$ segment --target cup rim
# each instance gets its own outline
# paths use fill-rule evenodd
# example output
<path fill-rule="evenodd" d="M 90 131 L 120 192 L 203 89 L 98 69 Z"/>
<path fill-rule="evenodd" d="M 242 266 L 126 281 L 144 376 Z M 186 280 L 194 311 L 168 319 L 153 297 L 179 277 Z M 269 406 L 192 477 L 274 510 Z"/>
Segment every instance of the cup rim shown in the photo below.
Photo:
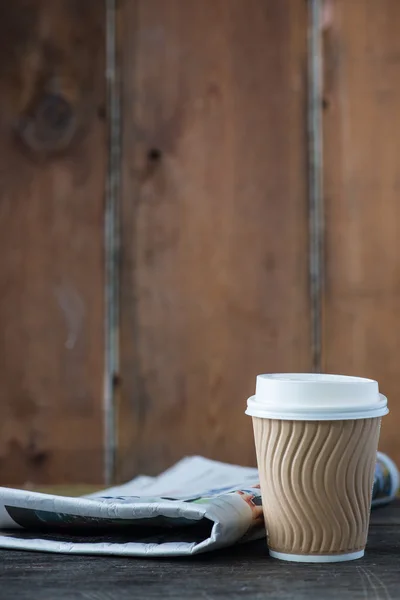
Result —
<path fill-rule="evenodd" d="M 365 406 L 355 409 L 353 405 L 348 408 L 342 406 L 335 408 L 331 406 L 312 410 L 308 407 L 297 407 L 299 408 L 288 407 L 285 409 L 277 410 L 264 403 L 257 400 L 255 395 L 251 396 L 247 401 L 247 407 L 245 414 L 253 417 L 269 419 L 284 420 L 315 421 L 328 420 L 326 421 L 343 420 L 350 420 L 382 417 L 389 413 L 387 405 L 387 399 L 383 394 L 379 394 L 379 401 L 372 405 Z"/>

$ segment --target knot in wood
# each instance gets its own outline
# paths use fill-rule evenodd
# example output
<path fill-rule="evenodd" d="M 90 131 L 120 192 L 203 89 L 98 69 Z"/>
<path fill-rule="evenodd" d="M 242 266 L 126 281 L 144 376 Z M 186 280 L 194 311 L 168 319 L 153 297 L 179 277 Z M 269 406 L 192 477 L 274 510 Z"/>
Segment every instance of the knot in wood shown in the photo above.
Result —
<path fill-rule="evenodd" d="M 42 152 L 49 153 L 64 150 L 69 144 L 76 133 L 77 121 L 74 109 L 71 105 L 61 94 L 53 93 L 46 93 L 38 99 L 28 112 L 19 118 L 18 129 L 19 134 L 26 145 L 35 152 Z"/>
<path fill-rule="evenodd" d="M 70 104 L 60 95 L 51 93 L 45 95 L 43 99 L 37 105 L 35 117 L 37 127 L 44 132 L 48 130 L 53 132 L 55 134 L 59 133 L 63 134 L 70 126 L 73 116 L 73 111 Z"/>

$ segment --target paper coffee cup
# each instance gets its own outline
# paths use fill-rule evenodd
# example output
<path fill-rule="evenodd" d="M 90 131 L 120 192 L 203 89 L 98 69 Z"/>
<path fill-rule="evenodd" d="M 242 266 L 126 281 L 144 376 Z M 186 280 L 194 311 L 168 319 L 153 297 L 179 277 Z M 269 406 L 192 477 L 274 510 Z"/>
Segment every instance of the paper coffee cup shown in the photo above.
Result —
<path fill-rule="evenodd" d="M 314 374 L 271 374 L 257 376 L 256 394 L 248 400 L 246 414 L 252 415 L 263 505 L 270 555 L 276 558 L 300 562 L 332 562 L 352 560 L 363 556 L 368 532 L 371 498 L 381 418 L 388 413 L 387 400 L 379 391 L 377 382 L 369 379 L 336 375 Z"/>

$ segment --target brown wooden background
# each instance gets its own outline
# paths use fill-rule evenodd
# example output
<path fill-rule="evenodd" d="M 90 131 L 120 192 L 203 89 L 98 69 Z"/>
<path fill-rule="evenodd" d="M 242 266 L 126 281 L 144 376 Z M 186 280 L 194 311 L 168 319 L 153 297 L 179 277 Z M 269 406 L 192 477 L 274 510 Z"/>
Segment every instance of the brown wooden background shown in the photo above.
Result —
<path fill-rule="evenodd" d="M 125 479 L 139 472 L 156 473 L 189 452 L 249 465 L 254 462 L 251 424 L 242 412 L 258 372 L 322 369 L 377 378 L 390 401 L 391 415 L 384 420 L 380 447 L 400 462 L 398 379 L 400 353 L 399 152 L 400 49 L 398 0 L 332 0 L 319 3 L 324 88 L 321 92 L 323 155 L 323 192 L 317 200 L 324 211 L 323 262 L 318 274 L 323 311 L 310 293 L 310 254 L 314 248 L 310 223 L 310 192 L 315 172 L 310 171 L 310 89 L 308 37 L 317 0 L 131 0 L 99 2 L 95 0 L 0 0 L 0 284 L 0 484 L 79 482 L 100 483 L 106 478 Z M 322 344 L 315 346 L 319 328 Z"/>

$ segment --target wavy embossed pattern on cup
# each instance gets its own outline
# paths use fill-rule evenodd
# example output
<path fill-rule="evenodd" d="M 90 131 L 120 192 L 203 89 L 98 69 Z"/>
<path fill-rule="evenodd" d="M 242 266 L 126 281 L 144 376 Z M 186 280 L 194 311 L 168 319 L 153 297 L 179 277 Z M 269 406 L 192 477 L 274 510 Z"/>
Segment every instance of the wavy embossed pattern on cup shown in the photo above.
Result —
<path fill-rule="evenodd" d="M 279 552 L 308 555 L 335 554 L 356 552 L 365 548 L 369 522 L 372 489 L 381 418 L 338 421 L 291 421 L 254 418 L 253 422 L 265 520 L 267 525 L 269 548 Z"/>

